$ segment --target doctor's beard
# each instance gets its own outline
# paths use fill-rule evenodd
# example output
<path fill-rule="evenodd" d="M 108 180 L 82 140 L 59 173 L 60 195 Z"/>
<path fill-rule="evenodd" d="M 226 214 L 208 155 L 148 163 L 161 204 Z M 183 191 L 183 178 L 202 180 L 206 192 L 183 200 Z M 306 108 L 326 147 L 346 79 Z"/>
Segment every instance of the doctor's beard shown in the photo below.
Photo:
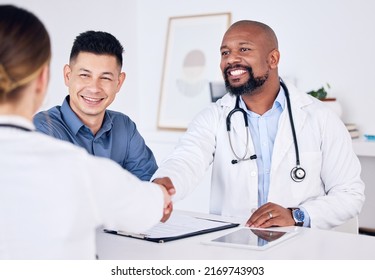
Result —
<path fill-rule="evenodd" d="M 243 95 L 247 93 L 251 95 L 254 90 L 262 86 L 267 80 L 269 75 L 268 70 L 264 75 L 259 77 L 255 77 L 253 71 L 251 67 L 235 65 L 235 66 L 230 67 L 229 65 L 228 67 L 224 69 L 223 74 L 224 72 L 224 78 L 226 89 L 229 93 L 235 96 L 239 96 Z M 244 84 L 240 86 L 235 87 L 230 85 L 228 77 L 228 69 L 232 68 L 233 67 L 239 67 L 244 68 L 248 71 L 249 77 L 248 81 Z"/>

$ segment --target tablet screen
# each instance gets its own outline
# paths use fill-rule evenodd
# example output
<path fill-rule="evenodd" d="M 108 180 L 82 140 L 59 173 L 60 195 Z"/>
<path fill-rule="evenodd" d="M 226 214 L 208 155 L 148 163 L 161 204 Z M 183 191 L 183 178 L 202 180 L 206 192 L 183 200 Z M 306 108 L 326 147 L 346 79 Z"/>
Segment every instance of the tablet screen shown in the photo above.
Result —
<path fill-rule="evenodd" d="M 296 234 L 296 232 L 279 231 L 267 229 L 240 228 L 241 229 L 212 240 L 209 242 L 219 245 L 224 245 L 229 246 L 250 248 L 262 250 L 276 244 L 281 242 Z"/>

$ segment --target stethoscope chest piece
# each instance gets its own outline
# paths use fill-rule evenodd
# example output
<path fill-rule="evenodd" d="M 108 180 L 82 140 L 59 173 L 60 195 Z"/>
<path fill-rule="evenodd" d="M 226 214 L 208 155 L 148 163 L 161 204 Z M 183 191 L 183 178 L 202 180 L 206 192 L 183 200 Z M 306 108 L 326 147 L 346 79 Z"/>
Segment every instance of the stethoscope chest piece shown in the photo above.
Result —
<path fill-rule="evenodd" d="M 306 173 L 304 169 L 302 167 L 296 166 L 291 171 L 290 175 L 294 182 L 299 182 L 303 181 L 306 175 Z"/>

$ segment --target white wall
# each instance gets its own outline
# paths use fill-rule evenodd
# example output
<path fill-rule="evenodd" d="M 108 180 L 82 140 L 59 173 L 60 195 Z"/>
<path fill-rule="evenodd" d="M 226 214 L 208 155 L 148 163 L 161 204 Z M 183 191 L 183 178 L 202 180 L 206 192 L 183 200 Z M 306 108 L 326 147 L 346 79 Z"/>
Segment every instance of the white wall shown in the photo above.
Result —
<path fill-rule="evenodd" d="M 124 69 L 127 73 L 127 79 L 114 105 L 115 109 L 126 112 L 136 120 L 141 129 L 156 132 L 156 121 L 160 90 L 164 52 L 166 40 L 168 17 L 223 12 L 232 12 L 232 21 L 243 19 L 253 19 L 263 21 L 273 27 L 279 38 L 281 53 L 280 74 L 295 78 L 299 87 L 304 90 L 316 89 L 327 82 L 332 86 L 331 94 L 339 99 L 344 109 L 343 121 L 357 123 L 363 132 L 375 133 L 375 123 L 370 116 L 375 100 L 374 64 L 375 58 L 371 53 L 375 48 L 375 18 L 373 14 L 375 2 L 366 0 L 319 0 L 315 1 L 273 0 L 264 1 L 246 0 L 192 0 L 186 1 L 164 0 L 155 1 L 149 0 L 109 0 L 105 1 L 81 0 L 50 1 L 46 0 L 18 0 L 8 1 L 0 0 L 1 4 L 10 3 L 28 8 L 37 14 L 43 20 L 51 34 L 53 47 L 52 76 L 47 107 L 60 103 L 66 92 L 62 77 L 62 67 L 66 63 L 74 37 L 79 33 L 91 29 L 112 32 L 125 46 Z"/>
<path fill-rule="evenodd" d="M 8 1 L 0 0 L 0 4 L 13 4 L 28 9 L 36 14 L 44 23 L 50 33 L 52 44 L 51 80 L 46 101 L 42 109 L 46 109 L 56 105 L 61 105 L 63 99 L 68 93 L 63 81 L 63 66 L 69 62 L 69 56 L 72 45 L 75 38 L 79 33 L 89 30 L 99 30 L 109 32 L 116 36 L 123 45 L 125 50 L 123 70 L 127 73 L 127 78 L 112 107 L 113 109 L 125 112 L 130 116 L 136 120 L 139 118 L 140 109 L 139 94 L 137 88 L 137 75 L 138 71 L 137 54 L 137 42 L 136 22 L 138 17 L 137 12 L 136 1 L 126 0 L 109 0 L 105 1 L 75 0 L 52 1 L 46 0 L 16 0 Z"/>
<path fill-rule="evenodd" d="M 134 119 L 149 145 L 153 149 L 158 161 L 162 160 L 173 148 L 181 133 L 158 130 L 156 125 L 168 21 L 169 17 L 224 12 L 232 12 L 232 22 L 242 19 L 251 19 L 263 21 L 271 26 L 278 36 L 281 53 L 280 74 L 295 79 L 298 87 L 307 91 L 318 88 L 328 82 L 331 86 L 331 95 L 337 97 L 343 108 L 343 121 L 357 123 L 362 133 L 375 133 L 375 120 L 371 117 L 375 101 L 375 92 L 374 71 L 375 58 L 372 54 L 375 47 L 375 18 L 373 14 L 375 2 L 367 0 L 318 0 L 314 1 L 276 0 L 261 1 L 249 0 L 191 0 L 187 1 L 165 0 L 108 0 L 104 1 L 86 0 L 67 0 L 61 1 L 35 0 L 20 0 L 6 1 L 0 0 L 0 3 L 18 4 L 35 12 L 45 23 L 52 37 L 53 55 L 50 87 L 45 109 L 61 103 L 67 92 L 62 80 L 62 67 L 68 60 L 69 53 L 75 36 L 79 33 L 90 29 L 107 31 L 115 35 L 125 46 L 124 69 L 127 74 L 127 79 L 112 108 L 124 112 Z M 187 201 L 180 203 L 179 208 L 192 207 L 196 210 L 207 210 L 208 186 L 202 191 L 197 191 Z M 219 60 L 219 46 L 212 52 L 217 52 Z M 207 185 L 209 177 L 201 185 Z"/>
<path fill-rule="evenodd" d="M 307 91 L 318 88 L 328 82 L 331 86 L 331 94 L 339 100 L 343 107 L 343 121 L 357 123 L 362 132 L 375 133 L 375 122 L 369 116 L 375 103 L 375 96 L 374 67 L 375 57 L 371 55 L 375 47 L 375 18 L 373 14 L 375 7 L 375 2 L 366 0 L 353 1 L 349 0 L 312 1 L 276 0 L 261 1 L 245 0 L 232 1 L 228 0 L 210 0 L 202 1 L 198 0 L 180 1 L 169 0 L 151 1 L 139 1 L 139 33 L 138 42 L 141 53 L 139 57 L 140 64 L 146 69 L 147 77 L 143 75 L 138 76 L 141 95 L 142 125 L 149 130 L 156 130 L 157 103 L 158 104 L 168 17 L 173 16 L 190 15 L 221 12 L 232 12 L 232 22 L 242 19 L 251 19 L 263 21 L 271 26 L 278 36 L 281 53 L 280 74 L 286 76 L 295 78 L 299 87 Z M 219 47 L 215 50 L 219 56 Z"/>

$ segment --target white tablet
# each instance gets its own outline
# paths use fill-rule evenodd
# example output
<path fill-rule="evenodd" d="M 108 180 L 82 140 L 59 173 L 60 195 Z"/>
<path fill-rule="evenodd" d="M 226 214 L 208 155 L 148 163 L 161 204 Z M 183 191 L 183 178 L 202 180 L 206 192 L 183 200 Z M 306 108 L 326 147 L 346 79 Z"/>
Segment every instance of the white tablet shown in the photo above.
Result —
<path fill-rule="evenodd" d="M 233 247 L 244 248 L 258 250 L 264 250 L 270 247 L 280 243 L 296 235 L 297 235 L 298 231 L 291 231 L 268 229 L 251 228 L 245 227 L 233 232 L 227 234 L 204 243 L 210 245 L 215 245 Z"/>

